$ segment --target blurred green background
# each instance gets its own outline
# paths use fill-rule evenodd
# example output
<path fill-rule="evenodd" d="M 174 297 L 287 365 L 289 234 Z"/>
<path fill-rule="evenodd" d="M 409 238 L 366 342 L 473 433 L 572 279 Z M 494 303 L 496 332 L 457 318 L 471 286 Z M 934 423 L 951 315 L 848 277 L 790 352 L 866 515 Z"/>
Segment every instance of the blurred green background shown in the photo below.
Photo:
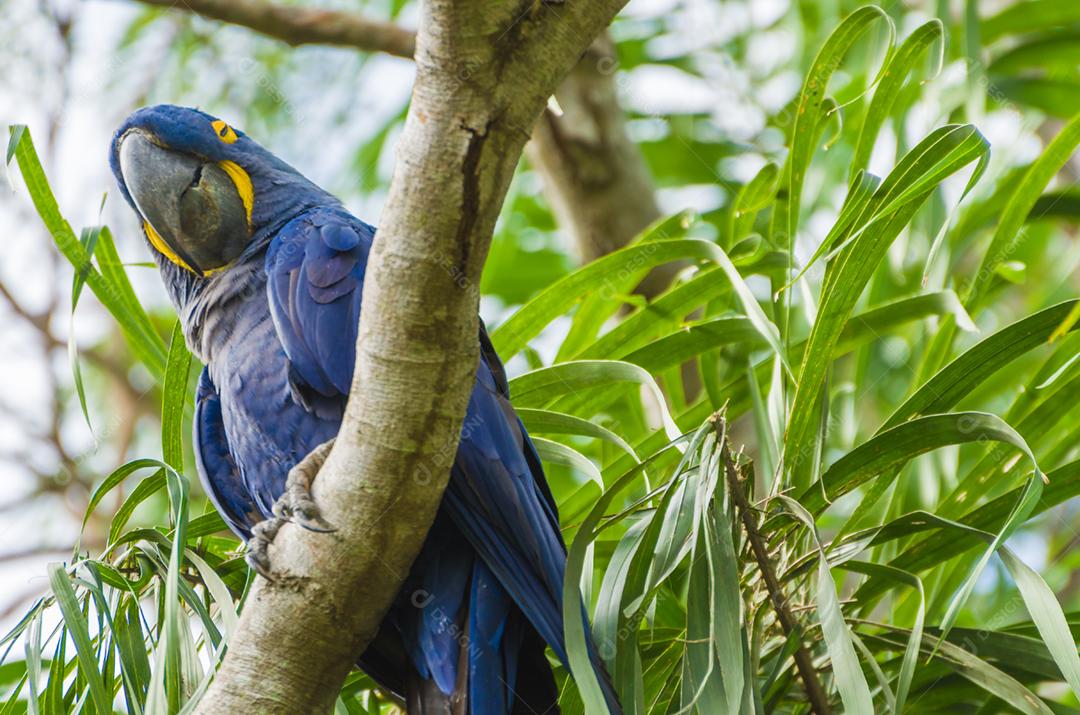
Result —
<path fill-rule="evenodd" d="M 523 159 L 499 220 L 481 286 L 481 311 L 516 382 L 515 403 L 540 441 L 570 543 L 594 508 L 607 530 L 581 540 L 582 582 L 597 630 L 622 696 L 642 712 L 802 711 L 808 706 L 790 657 L 793 641 L 778 624 L 732 505 L 707 468 L 720 449 L 699 433 L 683 463 L 667 441 L 727 406 L 729 443 L 754 463 L 752 501 L 760 503 L 766 538 L 834 705 L 855 712 L 871 696 L 874 709 L 924 712 L 1077 712 L 1080 665 L 1070 631 L 1080 620 L 1079 519 L 1073 497 L 1080 485 L 1080 341 L 1074 331 L 1080 256 L 1075 114 L 1080 111 L 1080 6 L 1068 0 L 885 2 L 863 11 L 857 2 L 633 0 L 610 30 L 615 58 L 595 63 L 634 156 L 643 158 L 658 223 L 595 272 L 570 274 L 601 252 L 560 214 L 541 144 Z M 71 628 L 81 608 L 108 696 L 118 710 L 177 711 L 204 682 L 248 573 L 204 501 L 188 454 L 191 502 L 178 503 L 180 482 L 155 463 L 124 472 L 131 459 L 162 457 L 163 436 L 189 434 L 182 404 L 163 400 L 162 380 L 186 366 L 179 350 L 167 353 L 174 318 L 132 215 L 118 198 L 105 159 L 111 132 L 134 107 L 161 102 L 191 105 L 228 119 L 377 225 L 409 96 L 411 61 L 347 48 L 288 44 L 189 12 L 123 0 L 75 2 L 0 0 L 0 119 L 13 126 L 6 191 L 0 194 L 5 240 L 0 266 L 0 479 L 0 625 L 12 631 L 0 677 L 11 711 L 25 711 L 29 686 L 43 711 L 102 708 Z M 30 134 L 61 210 L 107 280 L 130 286 L 147 315 L 130 317 L 146 339 L 142 356 L 112 310 L 74 279 L 62 225 L 40 218 L 42 191 L 33 187 Z M 696 239 L 726 251 L 737 287 L 702 248 L 670 247 L 675 262 L 658 290 L 632 291 L 659 258 L 646 244 Z M 985 553 L 979 538 L 940 524 L 921 537 L 923 510 L 1001 536 L 1039 581 Z M 835 566 L 856 556 L 871 566 L 816 574 L 817 540 L 777 495 L 792 497 L 812 513 Z M 417 8 L 395 1 L 319 5 L 415 27 Z M 339 704 L 347 712 L 386 709 L 394 700 L 356 675 Z M 172 648 L 192 669 L 182 693 L 156 682 Z M 537 370 L 554 369 L 579 386 L 571 394 L 531 389 Z M 190 520 L 187 543 L 196 560 L 171 565 L 178 524 Z M 731 614 L 740 638 L 702 623 L 700 610 Z M 871 442 L 888 427 L 939 412 L 949 417 Z M 694 571 L 705 550 L 710 573 L 734 577 L 732 593 Z M 162 635 L 169 617 L 188 624 L 183 648 Z M 933 629 L 956 623 L 948 644 L 932 659 Z M 614 492 L 635 457 L 657 461 Z M 726 524 L 734 564 L 713 563 Z M 550 110 L 573 129 L 574 109 L 558 95 Z M 621 360 L 639 372 L 581 363 L 589 359 Z M 192 590 L 171 601 L 162 587 L 171 580 Z M 682 532 L 678 506 L 693 503 L 695 516 Z M 77 575 L 66 612 L 61 574 Z M 582 706 L 572 686 L 563 696 L 567 713 Z M 121 639 L 147 643 L 145 664 Z M 733 671 L 747 677 L 731 701 Z M 921 643 L 907 638 L 925 617 Z M 894 538 L 869 531 L 891 523 Z M 138 585 L 125 597 L 118 578 Z"/>

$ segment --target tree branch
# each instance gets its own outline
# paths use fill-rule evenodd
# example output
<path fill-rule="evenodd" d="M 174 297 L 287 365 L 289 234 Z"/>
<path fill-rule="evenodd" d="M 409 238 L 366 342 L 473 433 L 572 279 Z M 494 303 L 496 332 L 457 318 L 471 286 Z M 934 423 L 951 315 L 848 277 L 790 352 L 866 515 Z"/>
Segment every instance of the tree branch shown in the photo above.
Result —
<path fill-rule="evenodd" d="M 345 418 L 338 439 L 314 485 L 315 498 L 338 531 L 331 535 L 306 532 L 286 524 L 270 548 L 275 570 L 284 573 L 275 583 L 259 580 L 249 596 L 224 663 L 199 707 L 198 713 L 292 713 L 329 711 L 343 680 L 374 633 L 422 545 L 448 479 L 477 362 L 478 281 L 496 220 L 517 162 L 537 116 L 558 83 L 626 0 L 522 5 L 512 0 L 427 0 L 423 3 L 416 55 L 418 70 L 404 132 L 398 144 L 394 175 L 365 278 L 355 374 Z"/>
<path fill-rule="evenodd" d="M 563 116 L 548 111 L 534 127 L 528 155 L 543 177 L 544 189 L 561 225 L 567 230 L 583 262 L 592 260 L 625 246 L 661 215 L 644 158 L 626 131 L 614 81 L 617 62 L 611 40 L 605 36 L 596 41 L 556 92 Z M 144 4 L 186 10 L 208 18 L 242 26 L 293 45 L 328 44 L 411 58 L 414 51 L 415 33 L 392 23 L 369 19 L 357 13 L 278 5 L 260 0 L 154 0 L 138 0 Z M 654 269 L 639 290 L 649 296 L 661 293 L 681 266 L 672 264 Z"/>
<path fill-rule="evenodd" d="M 257 0 L 173 0 L 138 0 L 144 4 L 166 8 L 186 10 L 205 17 L 245 27 L 295 46 L 306 44 L 321 44 L 352 47 L 371 52 L 383 52 L 397 57 L 412 58 L 416 34 L 393 23 L 369 19 L 356 13 L 280 5 Z"/>
<path fill-rule="evenodd" d="M 555 95 L 561 114 L 548 108 L 535 126 L 526 154 L 543 176 L 545 191 L 560 225 L 570 233 L 583 262 L 588 262 L 626 246 L 646 228 L 661 217 L 652 180 L 640 150 L 627 133 L 622 109 L 618 101 L 615 73 L 618 63 L 613 43 L 606 34 L 597 39 L 558 88 Z M 656 295 L 668 286 L 681 265 L 667 263 L 651 272 L 638 291 L 647 296 Z"/>
<path fill-rule="evenodd" d="M 798 634 L 801 629 L 792 612 L 772 565 L 764 538 L 759 531 L 756 514 L 746 498 L 737 468 L 726 441 L 726 433 L 723 429 L 723 418 L 718 418 L 717 433 L 725 441 L 721 446 L 727 483 L 766 588 L 784 635 L 789 638 L 794 633 Z M 812 659 L 801 639 L 801 635 L 797 635 L 799 641 L 793 657 L 804 686 L 812 711 L 818 715 L 829 715 L 831 711 L 828 698 L 814 667 Z"/>

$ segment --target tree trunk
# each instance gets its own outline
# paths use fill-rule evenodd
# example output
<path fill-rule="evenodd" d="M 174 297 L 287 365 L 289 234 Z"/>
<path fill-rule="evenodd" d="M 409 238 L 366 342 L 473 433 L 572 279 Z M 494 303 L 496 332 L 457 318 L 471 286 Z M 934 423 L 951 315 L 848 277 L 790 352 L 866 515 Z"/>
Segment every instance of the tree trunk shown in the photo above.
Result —
<path fill-rule="evenodd" d="M 640 150 L 627 133 L 622 109 L 618 101 L 615 73 L 618 64 L 613 42 L 605 33 L 595 41 L 555 92 L 558 110 L 546 109 L 535 126 L 526 154 L 542 175 L 545 191 L 560 226 L 568 232 L 583 262 L 588 262 L 626 246 L 645 229 L 661 217 L 651 177 Z M 639 292 L 652 297 L 663 290 L 681 266 L 672 263 L 655 269 L 638 288 Z"/>
<path fill-rule="evenodd" d="M 332 535 L 311 533 L 286 524 L 269 551 L 279 577 L 273 584 L 259 578 L 245 604 L 238 629 L 213 684 L 199 705 L 198 713 L 325 713 L 331 709 L 344 678 L 374 634 L 422 544 L 445 489 L 476 367 L 478 283 L 494 225 L 516 164 L 535 121 L 555 87 L 626 0 L 521 5 L 509 1 L 428 0 L 422 4 L 416 56 L 418 72 L 388 198 L 368 265 L 357 349 L 357 363 L 348 408 L 336 443 L 314 484 L 314 495 L 327 519 L 340 529 Z"/>
<path fill-rule="evenodd" d="M 614 79 L 617 62 L 612 41 L 605 35 L 597 39 L 558 88 L 555 95 L 561 115 L 549 107 L 535 125 L 527 155 L 543 175 L 547 194 L 560 224 L 573 235 L 583 261 L 590 261 L 620 248 L 660 216 L 648 171 L 640 151 L 627 135 Z"/>

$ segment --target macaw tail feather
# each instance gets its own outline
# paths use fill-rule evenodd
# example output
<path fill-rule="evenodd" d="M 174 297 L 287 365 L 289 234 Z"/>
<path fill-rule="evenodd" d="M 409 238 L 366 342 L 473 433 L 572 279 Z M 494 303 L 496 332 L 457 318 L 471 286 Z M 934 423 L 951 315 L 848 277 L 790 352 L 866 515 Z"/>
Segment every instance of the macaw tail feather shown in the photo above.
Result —
<path fill-rule="evenodd" d="M 518 664 L 519 675 L 515 689 L 515 701 L 510 715 L 530 715 L 534 713 L 543 713 L 556 714 L 560 712 L 557 704 L 558 692 L 550 665 L 545 654 L 545 644 L 533 628 L 528 627 L 520 652 Z"/>
<path fill-rule="evenodd" d="M 406 703 L 409 715 L 554 715 L 558 713 L 557 692 L 551 668 L 545 655 L 545 643 L 482 560 L 471 559 L 464 584 L 445 583 L 431 586 L 440 588 L 429 597 L 415 602 L 420 650 L 414 654 L 414 668 L 406 688 Z M 465 594 L 448 597 L 457 585 L 464 586 Z M 442 570 L 442 574 L 461 574 L 460 563 L 455 568 Z M 454 561 L 451 548 L 443 551 L 442 556 Z"/>
<path fill-rule="evenodd" d="M 558 693 L 553 675 L 545 654 L 545 644 L 531 628 L 519 650 L 517 678 L 512 692 L 505 684 L 490 693 L 469 692 L 473 690 L 467 682 L 459 683 L 450 694 L 444 693 L 432 679 L 424 679 L 414 670 L 406 690 L 406 710 L 409 715 L 475 715 L 479 713 L 497 712 L 512 715 L 556 715 L 560 712 L 557 703 Z M 503 709 L 503 697 L 510 697 L 509 710 Z"/>

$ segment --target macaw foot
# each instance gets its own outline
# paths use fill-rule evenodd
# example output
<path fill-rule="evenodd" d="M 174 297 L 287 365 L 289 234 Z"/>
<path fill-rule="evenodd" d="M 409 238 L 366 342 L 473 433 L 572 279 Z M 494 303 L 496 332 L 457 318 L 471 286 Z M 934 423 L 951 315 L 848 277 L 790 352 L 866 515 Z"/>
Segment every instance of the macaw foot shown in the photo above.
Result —
<path fill-rule="evenodd" d="M 281 527 L 287 520 L 281 517 L 274 516 L 255 524 L 252 528 L 252 533 L 247 542 L 247 548 L 245 559 L 249 566 L 266 579 L 272 582 L 276 580 L 271 568 L 268 550 Z"/>
<path fill-rule="evenodd" d="M 333 446 L 334 440 L 330 440 L 317 447 L 289 471 L 285 491 L 272 507 L 273 516 L 258 523 L 252 529 L 252 535 L 247 544 L 246 562 L 259 574 L 271 581 L 275 580 L 269 558 L 269 546 L 282 526 L 291 521 L 308 530 L 323 533 L 333 532 L 337 529 L 323 518 L 311 495 L 311 488 L 315 477 Z"/>
<path fill-rule="evenodd" d="M 323 518 L 311 495 L 311 488 L 318 471 L 322 466 L 334 443 L 332 439 L 315 448 L 299 463 L 291 469 L 288 475 L 284 493 L 275 503 L 272 510 L 275 517 L 291 521 L 310 531 L 321 532 L 332 532 L 337 530 Z"/>

